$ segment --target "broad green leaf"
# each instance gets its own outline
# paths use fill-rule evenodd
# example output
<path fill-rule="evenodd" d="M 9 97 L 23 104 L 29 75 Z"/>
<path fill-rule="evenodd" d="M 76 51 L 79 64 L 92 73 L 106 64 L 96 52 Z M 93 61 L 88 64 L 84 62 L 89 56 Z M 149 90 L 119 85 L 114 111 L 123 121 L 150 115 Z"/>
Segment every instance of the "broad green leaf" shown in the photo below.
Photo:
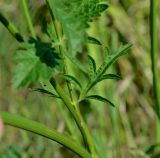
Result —
<path fill-rule="evenodd" d="M 89 36 L 88 37 L 88 43 L 92 44 L 101 45 L 102 45 L 100 41 L 93 37 Z"/>
<path fill-rule="evenodd" d="M 101 101 L 106 103 L 114 107 L 116 106 L 112 103 L 112 102 L 105 98 L 98 95 L 89 95 L 91 96 L 87 96 L 86 99 L 93 99 Z"/>
<path fill-rule="evenodd" d="M 33 90 L 36 91 L 43 93 L 48 94 L 53 97 L 57 98 L 61 98 L 60 97 L 52 92 L 49 91 L 41 88 L 38 88 Z"/>
<path fill-rule="evenodd" d="M 86 43 L 84 42 L 87 42 L 87 35 L 85 31 L 85 29 L 89 27 L 89 23 L 93 20 L 94 17 L 100 16 L 100 13 L 107 9 L 108 5 L 99 3 L 101 1 L 99 0 L 87 0 L 83 1 L 77 0 L 47 0 L 48 3 L 54 15 L 62 25 L 62 27 L 66 36 L 68 42 L 69 50 L 68 52 L 73 56 L 77 55 L 76 54 L 76 52 L 81 52 L 82 48 L 82 45 Z"/>
<path fill-rule="evenodd" d="M 102 76 L 93 82 L 92 83 L 88 89 L 88 91 L 94 86 L 98 83 L 102 81 L 107 79 L 120 80 L 122 79 L 122 77 L 114 74 L 106 74 Z"/>
<path fill-rule="evenodd" d="M 71 83 L 76 87 L 74 88 L 78 88 L 78 90 L 81 90 L 82 88 L 82 86 L 78 80 L 78 78 L 77 80 L 74 76 L 68 75 L 64 75 L 64 79 Z"/>
<path fill-rule="evenodd" d="M 22 87 L 34 82 L 44 79 L 46 79 L 50 77 L 52 73 L 52 68 L 53 68 L 59 65 L 59 59 L 60 59 L 54 48 L 52 48 L 50 43 L 45 43 L 38 41 L 33 40 L 32 43 L 28 43 L 28 42 L 22 44 L 22 49 L 17 51 L 15 56 L 15 60 L 17 64 L 17 65 L 14 70 L 14 74 L 13 85 L 16 87 Z"/>
<path fill-rule="evenodd" d="M 96 64 L 94 59 L 89 55 L 88 54 L 89 64 L 89 75 L 91 79 L 95 76 L 96 70 Z"/>

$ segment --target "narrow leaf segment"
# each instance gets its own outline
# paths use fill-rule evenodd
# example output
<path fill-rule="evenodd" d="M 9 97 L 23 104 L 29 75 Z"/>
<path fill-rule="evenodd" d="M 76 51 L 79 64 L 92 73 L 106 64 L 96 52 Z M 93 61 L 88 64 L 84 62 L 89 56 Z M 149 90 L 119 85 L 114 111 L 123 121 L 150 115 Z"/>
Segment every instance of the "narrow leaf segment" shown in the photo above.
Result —
<path fill-rule="evenodd" d="M 89 95 L 91 96 L 87 96 L 86 99 L 93 99 L 98 100 L 104 102 L 108 104 L 109 102 L 109 105 L 113 106 L 111 107 L 115 107 L 115 106 L 112 102 L 105 98 L 98 95 Z"/>
<path fill-rule="evenodd" d="M 59 96 L 47 90 L 40 88 L 35 89 L 33 90 L 36 91 L 47 94 L 51 96 L 57 98 L 61 98 Z"/>

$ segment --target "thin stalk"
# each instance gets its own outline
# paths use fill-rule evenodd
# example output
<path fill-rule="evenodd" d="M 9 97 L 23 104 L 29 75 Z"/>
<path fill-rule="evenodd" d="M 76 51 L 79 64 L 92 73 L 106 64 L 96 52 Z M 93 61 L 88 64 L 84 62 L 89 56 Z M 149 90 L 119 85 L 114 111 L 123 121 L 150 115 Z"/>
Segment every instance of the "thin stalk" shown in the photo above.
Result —
<path fill-rule="evenodd" d="M 158 72 L 158 44 L 157 46 L 158 40 L 158 35 L 157 37 L 158 33 L 157 23 L 158 11 L 158 0 L 150 0 L 150 27 L 151 49 L 150 51 L 151 55 L 152 66 L 153 80 L 153 90 L 154 94 L 155 108 L 157 109 L 155 109 L 159 117 L 160 117 L 160 93 L 159 86 L 158 81 L 159 83 Z"/>
<path fill-rule="evenodd" d="M 57 39 L 61 42 L 59 43 L 63 42 L 61 40 L 60 29 L 58 29 L 58 28 L 55 17 L 54 16 L 53 12 L 50 6 L 50 2 L 49 4 L 48 0 L 46 0 L 46 3 L 48 7 L 50 14 L 51 15 L 54 28 L 56 36 L 57 36 Z M 66 65 L 66 60 L 64 52 L 63 44 L 61 45 L 59 45 L 59 51 L 63 61 L 64 67 L 63 71 L 64 71 L 65 74 L 68 74 L 67 63 Z M 70 83 L 67 81 L 67 87 L 70 97 L 71 101 L 73 101 L 72 90 Z"/>
<path fill-rule="evenodd" d="M 64 91 L 56 81 L 54 78 L 51 78 L 50 81 L 51 84 L 59 95 L 64 103 L 67 107 L 71 113 L 76 123 L 79 128 L 83 138 L 84 142 L 87 146 L 92 156 L 92 158 L 95 158 L 96 156 L 96 155 L 93 142 L 89 131 L 87 126 L 81 115 L 80 111 L 76 108 L 76 105 L 73 105 L 68 97 L 65 93 Z"/>
<path fill-rule="evenodd" d="M 22 36 L 17 29 L 10 21 L 6 19 L 2 13 L 0 13 L 0 22 L 5 26 L 15 39 L 19 42 L 23 42 L 24 40 Z"/>
<path fill-rule="evenodd" d="M 151 47 L 150 51 L 151 55 L 152 68 L 153 80 L 153 84 L 154 102 L 155 106 L 154 104 L 155 111 L 157 114 L 158 119 L 157 120 L 157 141 L 160 142 L 160 135 L 159 137 L 160 131 L 160 91 L 158 81 L 159 83 L 158 68 L 158 36 L 158 29 L 157 25 L 158 17 L 158 0 L 150 0 L 150 37 Z"/>
<path fill-rule="evenodd" d="M 75 153 L 82 157 L 87 158 L 91 158 L 91 156 L 80 144 L 76 143 L 63 134 L 60 133 L 55 130 L 51 129 L 46 126 L 42 124 L 31 120 L 20 116 L 15 115 L 5 112 L 0 112 L 0 116 L 3 121 L 5 124 L 29 131 L 47 138 L 55 141 L 63 145 L 74 152 Z"/>
<path fill-rule="evenodd" d="M 23 0 L 21 1 L 24 13 L 25 16 L 28 24 L 29 29 L 32 35 L 32 37 L 36 39 L 36 33 L 35 33 L 33 25 L 30 14 L 29 15 L 29 10 L 27 5 L 26 0 Z"/>

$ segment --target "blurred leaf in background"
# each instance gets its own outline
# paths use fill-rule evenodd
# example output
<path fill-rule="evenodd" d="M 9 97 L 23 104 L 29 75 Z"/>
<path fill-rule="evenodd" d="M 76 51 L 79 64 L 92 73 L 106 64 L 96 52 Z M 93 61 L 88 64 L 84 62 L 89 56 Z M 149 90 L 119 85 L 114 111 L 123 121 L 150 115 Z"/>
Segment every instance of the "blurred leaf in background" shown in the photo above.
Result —
<path fill-rule="evenodd" d="M 1 119 L 0 120 L 0 139 L 1 139 L 3 132 L 4 128 L 3 130 L 3 123 Z"/>

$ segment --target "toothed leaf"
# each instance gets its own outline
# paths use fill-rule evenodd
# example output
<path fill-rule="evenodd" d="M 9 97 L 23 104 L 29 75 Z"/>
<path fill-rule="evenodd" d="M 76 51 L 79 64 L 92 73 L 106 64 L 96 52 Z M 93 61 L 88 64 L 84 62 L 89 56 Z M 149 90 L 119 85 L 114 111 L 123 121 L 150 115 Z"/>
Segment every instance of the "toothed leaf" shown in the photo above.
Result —
<path fill-rule="evenodd" d="M 14 77 L 12 82 L 14 87 L 23 87 L 31 83 L 33 83 L 40 80 L 47 79 L 51 76 L 52 72 L 52 68 L 59 66 L 59 61 L 60 59 L 54 48 L 52 48 L 50 43 L 46 43 L 38 41 L 32 41 L 31 43 L 27 42 L 23 43 L 22 46 L 21 50 L 18 50 L 15 55 L 15 61 L 17 64 L 17 65 L 14 69 Z"/>
<path fill-rule="evenodd" d="M 100 0 L 87 0 L 83 1 L 75 0 L 48 0 L 49 5 L 52 11 L 55 16 L 59 21 L 62 25 L 62 27 L 66 36 L 68 43 L 69 49 L 68 53 L 72 55 L 73 56 L 75 56 L 77 52 L 81 52 L 83 44 L 84 44 L 87 42 L 87 38 L 86 29 L 87 28 L 89 27 L 89 23 L 92 22 L 95 17 L 100 16 L 101 12 L 102 12 L 106 9 L 107 9 L 108 6 L 109 5 L 100 3 Z"/>

